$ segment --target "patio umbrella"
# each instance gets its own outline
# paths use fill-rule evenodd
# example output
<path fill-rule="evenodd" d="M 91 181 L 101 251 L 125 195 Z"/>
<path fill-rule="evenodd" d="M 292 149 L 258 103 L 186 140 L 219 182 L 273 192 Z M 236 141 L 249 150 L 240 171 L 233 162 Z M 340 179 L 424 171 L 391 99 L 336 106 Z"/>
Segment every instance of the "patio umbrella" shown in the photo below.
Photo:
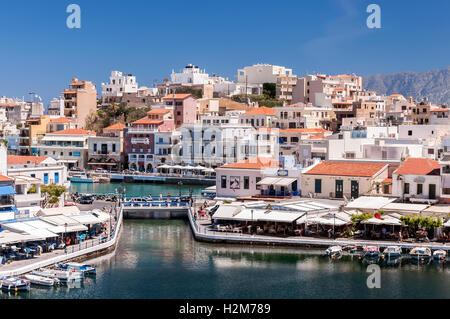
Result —
<path fill-rule="evenodd" d="M 199 170 L 206 170 L 206 168 L 202 166 L 198 165 L 199 166 L 194 167 L 194 169 Z"/>

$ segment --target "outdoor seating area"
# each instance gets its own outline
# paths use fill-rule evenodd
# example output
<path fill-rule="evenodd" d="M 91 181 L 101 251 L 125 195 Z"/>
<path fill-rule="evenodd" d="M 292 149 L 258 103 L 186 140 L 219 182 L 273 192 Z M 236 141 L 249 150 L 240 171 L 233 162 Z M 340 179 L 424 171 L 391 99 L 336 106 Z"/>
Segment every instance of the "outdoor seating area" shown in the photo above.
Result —
<path fill-rule="evenodd" d="M 35 258 L 44 254 L 58 249 L 67 251 L 69 247 L 78 245 L 92 239 L 96 239 L 101 240 L 107 237 L 110 230 L 113 231 L 113 225 L 107 224 L 111 220 L 110 214 L 99 210 L 95 210 L 91 212 L 80 212 L 77 208 L 65 207 L 54 209 L 44 209 L 39 212 L 36 217 L 15 221 L 5 221 L 0 223 L 0 265 L 10 264 L 16 261 Z"/>
<path fill-rule="evenodd" d="M 382 214 L 377 213 L 373 214 L 366 214 L 356 210 L 348 211 L 340 211 L 332 207 L 323 207 L 322 209 L 312 208 L 308 211 L 299 211 L 300 207 L 313 207 L 319 203 L 310 202 L 291 204 L 262 204 L 266 208 L 261 209 L 261 204 L 257 205 L 242 203 L 223 204 L 217 207 L 211 218 L 212 222 L 209 229 L 213 231 L 258 235 L 293 237 L 301 237 L 358 239 L 384 241 L 401 241 L 414 243 L 429 242 L 446 242 L 449 237 L 449 221 L 445 221 L 441 227 L 430 229 L 423 227 L 405 224 L 400 213 Z"/>

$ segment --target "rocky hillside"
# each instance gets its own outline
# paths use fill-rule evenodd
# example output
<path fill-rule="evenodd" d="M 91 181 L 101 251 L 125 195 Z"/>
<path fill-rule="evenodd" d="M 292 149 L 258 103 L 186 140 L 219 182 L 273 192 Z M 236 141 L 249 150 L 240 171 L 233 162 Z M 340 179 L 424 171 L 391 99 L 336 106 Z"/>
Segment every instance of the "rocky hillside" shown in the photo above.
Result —
<path fill-rule="evenodd" d="M 407 98 L 410 96 L 419 101 L 426 97 L 432 102 L 438 104 L 445 104 L 450 106 L 450 66 L 445 69 L 439 70 L 431 70 L 419 73 L 411 72 L 403 72 L 391 74 L 377 74 L 364 77 L 363 81 L 365 89 L 374 90 L 380 93 L 389 95 L 391 94 L 398 93 L 403 95 Z"/>

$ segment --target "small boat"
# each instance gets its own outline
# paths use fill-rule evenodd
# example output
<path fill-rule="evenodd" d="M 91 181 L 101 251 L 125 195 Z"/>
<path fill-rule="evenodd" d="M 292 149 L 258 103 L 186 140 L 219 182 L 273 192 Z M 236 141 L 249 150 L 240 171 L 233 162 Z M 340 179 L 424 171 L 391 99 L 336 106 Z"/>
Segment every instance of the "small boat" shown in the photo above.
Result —
<path fill-rule="evenodd" d="M 433 259 L 438 260 L 445 260 L 447 254 L 446 251 L 442 250 L 437 250 L 433 252 Z"/>
<path fill-rule="evenodd" d="M 363 253 L 364 257 L 378 257 L 380 253 L 379 247 L 378 246 L 370 245 L 369 246 L 365 246 L 363 249 Z"/>
<path fill-rule="evenodd" d="M 94 179 L 89 177 L 88 176 L 86 173 L 77 173 L 79 174 L 75 174 L 69 177 L 68 176 L 68 180 L 71 182 L 80 183 L 94 183 Z"/>
<path fill-rule="evenodd" d="M 432 255 L 431 249 L 427 247 L 416 247 L 412 249 L 409 254 L 411 258 L 430 258 Z"/>
<path fill-rule="evenodd" d="M 59 263 L 56 263 L 56 266 L 61 269 L 66 270 L 73 270 L 81 272 L 86 275 L 95 275 L 96 273 L 96 268 L 91 266 L 91 265 L 84 264 L 72 262 L 70 263 L 63 264 Z"/>
<path fill-rule="evenodd" d="M 32 283 L 30 284 L 33 284 L 43 286 L 54 286 L 59 284 L 60 282 L 61 281 L 57 278 L 49 278 L 41 276 L 29 274 L 24 276 L 24 277 Z"/>
<path fill-rule="evenodd" d="M 348 245 L 343 247 L 343 251 L 347 251 L 348 253 L 352 253 L 352 254 L 356 252 L 357 250 L 357 246 L 353 245 Z"/>
<path fill-rule="evenodd" d="M 80 281 L 83 277 L 83 272 L 64 270 L 66 271 L 60 270 L 56 270 L 41 268 L 42 269 L 32 271 L 32 274 L 39 276 L 41 276 L 54 279 L 55 278 L 59 279 L 61 282 Z"/>
<path fill-rule="evenodd" d="M 335 258 L 341 256 L 342 252 L 342 247 L 340 246 L 331 246 L 325 251 L 326 255 L 332 258 Z"/>
<path fill-rule="evenodd" d="M 387 256 L 388 258 L 393 257 L 399 257 L 402 255 L 402 251 L 401 247 L 397 246 L 389 246 L 383 250 L 383 256 Z"/>
<path fill-rule="evenodd" d="M 4 291 L 29 291 L 30 289 L 30 281 L 14 277 L 6 277 L 2 279 L 0 279 L 0 289 Z"/>

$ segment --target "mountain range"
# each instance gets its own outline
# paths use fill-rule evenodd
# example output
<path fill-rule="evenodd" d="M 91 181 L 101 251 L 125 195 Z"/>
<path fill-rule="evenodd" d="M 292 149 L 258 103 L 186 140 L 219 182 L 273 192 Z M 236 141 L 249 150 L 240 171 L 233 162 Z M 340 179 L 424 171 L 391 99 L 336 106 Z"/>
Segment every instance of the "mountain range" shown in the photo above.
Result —
<path fill-rule="evenodd" d="M 379 93 L 388 95 L 397 93 L 403 95 L 408 99 L 410 95 L 417 101 L 421 101 L 425 96 L 432 103 L 450 105 L 450 66 L 440 70 L 431 70 L 423 72 L 402 72 L 390 74 L 378 74 L 366 76 L 363 79 L 365 89 L 377 91 Z"/>

